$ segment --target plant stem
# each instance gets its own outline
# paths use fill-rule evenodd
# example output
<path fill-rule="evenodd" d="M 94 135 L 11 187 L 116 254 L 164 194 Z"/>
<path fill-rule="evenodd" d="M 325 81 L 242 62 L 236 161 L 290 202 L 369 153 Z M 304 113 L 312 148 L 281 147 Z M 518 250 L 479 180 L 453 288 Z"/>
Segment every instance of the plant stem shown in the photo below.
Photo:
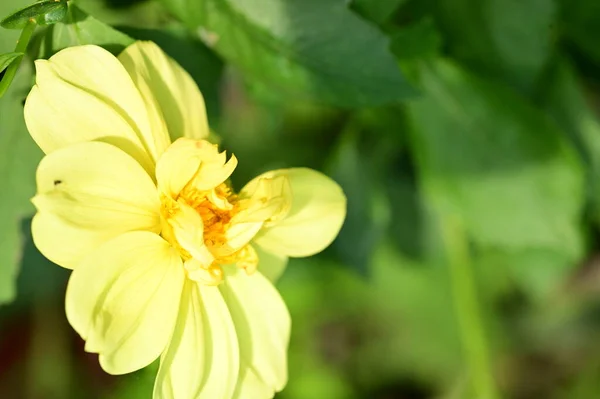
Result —
<path fill-rule="evenodd" d="M 28 23 L 23 29 L 17 43 L 15 50 L 15 52 L 21 53 L 25 53 L 33 33 L 38 23 L 32 18 Z M 0 97 L 2 97 L 8 89 L 12 81 L 13 80 L 20 65 L 23 57 L 20 58 L 12 62 L 10 66 L 7 69 L 3 77 L 0 81 Z"/>
<path fill-rule="evenodd" d="M 476 283 L 474 279 L 467 238 L 458 219 L 444 216 L 442 225 L 443 233 L 448 259 L 454 305 L 458 321 L 462 343 L 468 365 L 473 394 L 476 399 L 498 399 L 500 396 L 497 390 L 490 364 L 488 344 L 487 342 L 477 295 Z"/>

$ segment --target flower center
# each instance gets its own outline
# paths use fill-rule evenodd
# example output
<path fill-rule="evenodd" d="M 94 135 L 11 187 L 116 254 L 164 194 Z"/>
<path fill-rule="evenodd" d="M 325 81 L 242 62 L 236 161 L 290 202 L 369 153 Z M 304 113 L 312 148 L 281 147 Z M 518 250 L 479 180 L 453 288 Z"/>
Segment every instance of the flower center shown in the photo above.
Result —
<path fill-rule="evenodd" d="M 235 264 L 250 274 L 256 270 L 258 263 L 258 257 L 252 246 L 246 242 L 236 246 L 235 238 L 230 234 L 232 226 L 231 220 L 242 208 L 243 202 L 238 201 L 237 196 L 225 182 L 213 190 L 203 192 L 191 189 L 184 189 L 176 201 L 163 195 L 162 202 L 163 230 L 161 235 L 177 249 L 185 263 L 185 267 L 189 278 L 207 283 L 211 285 L 220 283 L 223 274 L 221 266 Z M 190 234 L 194 234 L 193 230 L 199 230 L 195 233 L 199 239 L 195 242 L 190 242 L 185 238 Z M 176 233 L 180 226 L 187 231 Z M 201 227 L 201 239 L 197 234 Z"/>
<path fill-rule="evenodd" d="M 216 146 L 201 140 L 179 139 L 171 145 L 158 161 L 156 176 L 161 198 L 162 235 L 181 255 L 189 279 L 216 286 L 222 279 L 223 273 L 222 266 L 234 264 L 250 273 L 254 272 L 258 265 L 258 256 L 250 242 L 263 226 L 267 227 L 281 219 L 289 211 L 291 194 L 287 178 L 283 176 L 266 176 L 255 179 L 238 194 L 233 192 L 227 180 L 238 163 L 233 154 L 228 162 L 224 153 L 219 153 Z"/>

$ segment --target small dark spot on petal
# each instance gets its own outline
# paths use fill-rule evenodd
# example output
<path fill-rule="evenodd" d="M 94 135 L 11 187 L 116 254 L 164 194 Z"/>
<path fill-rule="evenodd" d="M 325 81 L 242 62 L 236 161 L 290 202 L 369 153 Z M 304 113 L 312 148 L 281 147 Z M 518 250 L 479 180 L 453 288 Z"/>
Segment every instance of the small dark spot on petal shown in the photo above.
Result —
<path fill-rule="evenodd" d="M 62 183 L 62 180 L 54 180 L 54 182 L 53 182 L 55 186 L 56 186 Z"/>

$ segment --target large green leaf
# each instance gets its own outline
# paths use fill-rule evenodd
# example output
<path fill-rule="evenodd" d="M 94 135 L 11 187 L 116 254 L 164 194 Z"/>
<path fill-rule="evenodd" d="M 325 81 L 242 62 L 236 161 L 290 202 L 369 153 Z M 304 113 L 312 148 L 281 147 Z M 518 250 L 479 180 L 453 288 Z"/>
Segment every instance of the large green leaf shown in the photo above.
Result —
<path fill-rule="evenodd" d="M 20 69 L 13 84 L 5 95 L 0 100 L 0 148 L 2 152 L 0 156 L 0 185 L 3 189 L 3 194 L 0 198 L 0 220 L 2 220 L 0 231 L 0 297 L 0 304 L 12 300 L 15 294 L 15 281 L 19 270 L 18 266 L 21 261 L 21 254 L 24 244 L 21 229 L 22 220 L 31 216 L 35 210 L 29 200 L 35 193 L 35 170 L 42 154 L 27 132 L 24 121 L 22 103 L 31 85 L 31 66 L 23 65 Z"/>
<path fill-rule="evenodd" d="M 541 94 L 543 104 L 552 118 L 568 133 L 582 154 L 588 165 L 589 196 L 591 200 L 591 213 L 596 224 L 600 223 L 600 122 L 585 99 L 581 85 L 571 65 L 565 60 L 560 60 L 556 64 L 543 85 L 544 90 Z"/>
<path fill-rule="evenodd" d="M 382 24 L 385 23 L 405 0 L 351 0 L 351 7 L 366 18 L 378 24 Z"/>
<path fill-rule="evenodd" d="M 390 49 L 400 61 L 412 61 L 419 59 L 436 56 L 438 55 L 442 46 L 442 38 L 436 26 L 431 18 L 424 18 L 410 25 L 405 26 L 392 32 L 391 35 L 391 44 Z"/>
<path fill-rule="evenodd" d="M 320 102 L 349 107 L 389 103 L 405 99 L 414 93 L 399 70 L 393 57 L 388 48 L 388 40 L 382 33 L 348 9 L 341 0 L 201 0 L 194 2 L 182 0 L 162 0 L 174 13 L 191 27 L 203 26 L 202 35 L 206 42 L 226 59 L 244 71 L 247 76 L 266 83 L 293 97 L 310 98 Z"/>
<path fill-rule="evenodd" d="M 562 253 L 573 262 L 581 256 L 582 240 L 579 223 L 584 201 L 584 177 L 580 161 L 555 124 L 542 113 L 502 86 L 479 79 L 448 62 L 438 61 L 424 66 L 421 71 L 421 82 L 426 95 L 408 107 L 413 127 L 413 145 L 425 194 L 444 212 L 462 217 L 472 240 L 483 246 L 501 248 L 512 251 L 534 248 L 549 248 Z"/>
<path fill-rule="evenodd" d="M 452 53 L 475 66 L 492 72 L 506 79 L 511 83 L 526 90 L 531 89 L 550 55 L 553 39 L 553 29 L 556 13 L 555 0 L 441 0 L 435 9 L 440 25 L 444 28 Z"/>
<path fill-rule="evenodd" d="M 413 263 L 401 256 L 388 245 L 380 245 L 372 262 L 371 277 L 367 297 L 373 305 L 368 315 L 377 332 L 377 339 L 368 340 L 362 351 L 357 367 L 360 375 L 366 375 L 376 369 L 380 379 L 388 378 L 392 379 L 402 375 L 435 384 L 450 385 L 462 370 L 463 360 L 458 326 L 454 310 L 452 293 L 447 269 L 440 267 L 429 267 L 423 264 Z M 383 357 L 387 362 L 380 362 Z"/>

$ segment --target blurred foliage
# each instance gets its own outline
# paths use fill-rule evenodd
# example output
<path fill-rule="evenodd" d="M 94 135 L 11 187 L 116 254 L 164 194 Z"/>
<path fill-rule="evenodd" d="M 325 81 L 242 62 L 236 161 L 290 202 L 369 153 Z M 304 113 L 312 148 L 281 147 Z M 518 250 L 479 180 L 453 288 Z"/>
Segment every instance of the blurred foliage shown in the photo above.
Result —
<path fill-rule="evenodd" d="M 262 171 L 289 166 L 307 166 L 323 170 L 338 181 L 348 196 L 348 218 L 337 240 L 324 253 L 309 259 L 293 259 L 278 284 L 293 317 L 289 384 L 277 399 L 475 398 L 479 376 L 488 372 L 480 352 L 488 352 L 490 376 L 502 398 L 592 399 L 600 396 L 600 182 L 600 68 L 600 4 L 595 0 L 126 0 L 69 0 L 66 14 L 36 29 L 14 81 L 0 101 L 0 229 L 0 397 L 21 398 L 149 398 L 157 364 L 128 376 L 114 377 L 104 374 L 64 319 L 63 301 L 68 272 L 43 259 L 31 242 L 28 223 L 34 211 L 29 201 L 35 192 L 35 169 L 42 155 L 27 134 L 21 107 L 34 78 L 33 59 L 47 58 L 64 47 L 95 43 L 116 54 L 135 40 L 153 40 L 189 71 L 205 95 L 211 125 L 222 145 L 241 160 L 233 182 L 237 188 Z M 1 30 L 0 35 L 0 71 L 21 59 L 15 45 L 19 30 Z M 5 18 L 33 3 L 29 0 L 8 0 L 0 3 L 0 17 Z M 466 326 L 462 306 L 471 285 L 476 289 L 468 317 L 480 325 Z M 33 10 L 54 12 L 65 6 L 41 2 Z M 458 220 L 464 232 L 447 235 L 450 221 Z M 465 339 L 471 335 L 481 340 L 482 349 Z M 471 271 L 457 276 L 456 263 Z"/>

